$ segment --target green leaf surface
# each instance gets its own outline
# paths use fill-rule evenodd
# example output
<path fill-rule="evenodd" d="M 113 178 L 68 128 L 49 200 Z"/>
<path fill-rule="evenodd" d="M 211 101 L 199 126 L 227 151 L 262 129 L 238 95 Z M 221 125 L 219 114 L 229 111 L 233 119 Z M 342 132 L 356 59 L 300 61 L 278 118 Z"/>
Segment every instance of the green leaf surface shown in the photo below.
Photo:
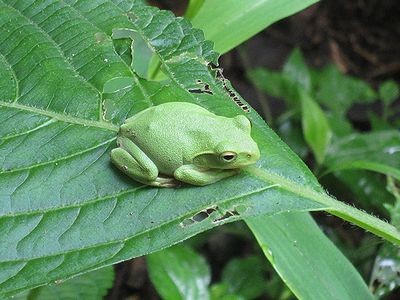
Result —
<path fill-rule="evenodd" d="M 369 133 L 358 134 L 356 133 L 345 137 L 338 140 L 329 147 L 326 159 L 326 164 L 330 171 L 349 169 L 364 169 L 390 175 L 400 180 L 400 132 L 397 130 L 387 130 L 385 131 L 377 131 Z"/>
<path fill-rule="evenodd" d="M 229 291 L 229 287 L 227 284 L 223 283 L 219 283 L 212 285 L 210 291 L 211 296 L 211 300 L 247 300 L 243 296 L 232 294 Z"/>
<path fill-rule="evenodd" d="M 295 153 L 302 158 L 306 156 L 309 151 L 309 149 L 304 139 L 301 127 L 299 122 L 294 121 L 290 120 L 284 120 L 278 125 L 277 132 L 284 142 L 286 142 Z"/>
<path fill-rule="evenodd" d="M 108 289 L 112 287 L 114 279 L 114 271 L 112 267 L 104 267 L 106 268 L 99 269 L 63 282 L 58 282 L 48 286 L 41 287 L 31 290 L 27 299 L 32 300 L 51 300 L 55 299 L 62 300 L 102 300 L 107 293 Z"/>
<path fill-rule="evenodd" d="M 201 31 L 193 29 L 186 20 L 174 17 L 172 13 L 148 7 L 134 6 L 128 1 L 72 1 L 4 1 L 0 2 L 0 56 L 4 70 L 0 82 L 5 88 L 0 91 L 0 122 L 5 125 L 0 127 L 0 296 L 9 296 L 21 291 L 162 249 L 215 226 L 250 216 L 288 211 L 325 209 L 396 243 L 400 243 L 400 233 L 384 222 L 346 205 L 326 195 L 306 166 L 267 126 L 253 109 L 246 115 L 252 120 L 254 137 L 260 147 L 262 156 L 257 165 L 246 169 L 239 175 L 202 188 L 187 186 L 177 189 L 157 189 L 144 186 L 124 176 L 110 164 L 109 152 L 115 145 L 116 134 L 121 123 L 128 117 L 150 106 L 171 101 L 185 101 L 199 104 L 217 114 L 231 116 L 245 113 L 231 98 L 225 86 L 230 84 L 221 79 L 210 63 L 216 64 L 218 56 L 212 49 L 212 43 L 205 41 Z M 152 51 L 156 53 L 169 80 L 165 82 L 149 82 L 139 78 L 115 48 L 119 42 L 112 40 L 111 35 L 114 28 L 130 28 L 136 30 Z M 121 88 L 104 89 L 105 83 L 127 77 L 132 78 L 134 84 Z M 193 93 L 188 90 L 201 88 L 197 80 L 208 83 L 214 95 Z"/>
<path fill-rule="evenodd" d="M 212 0 L 205 0 L 203 4 L 196 7 L 197 12 L 191 20 L 194 27 L 201 28 L 204 32 L 206 39 L 214 41 L 216 52 L 224 53 L 235 47 L 273 23 L 283 18 L 293 14 L 319 1 L 317 0 L 261 0 L 243 1 L 221 0 L 216 1 Z M 197 3 L 202 1 L 193 1 Z M 191 12 L 191 16 L 195 13 Z"/>
<path fill-rule="evenodd" d="M 299 48 L 295 48 L 291 53 L 288 58 L 283 68 L 283 74 L 292 85 L 299 89 L 301 89 L 309 93 L 311 89 L 311 77 L 310 72 L 306 64 L 303 56 Z"/>
<path fill-rule="evenodd" d="M 147 263 L 150 278 L 156 289 L 163 299 L 168 300 L 185 300 L 210 299 L 208 288 L 211 278 L 210 269 L 204 258 L 189 247 L 181 246 L 175 246 L 152 254 L 147 256 Z"/>
<path fill-rule="evenodd" d="M 347 259 L 337 250 L 329 239 L 323 234 L 310 216 L 300 212 L 296 213 L 292 212 L 271 216 L 261 216 L 245 219 L 247 224 L 255 236 L 271 264 L 296 296 L 300 299 L 332 300 L 337 299 L 345 300 L 362 299 L 374 299 L 360 275 Z"/>
<path fill-rule="evenodd" d="M 253 84 L 259 89 L 263 91 L 269 95 L 280 98 L 288 98 L 292 99 L 296 93 L 297 89 L 290 84 L 287 78 L 281 73 L 283 72 L 272 71 L 265 68 L 256 68 L 258 69 L 249 70 L 246 75 Z"/>
<path fill-rule="evenodd" d="M 189 19 L 190 21 L 196 15 L 202 6 L 204 4 L 205 0 L 189 0 L 189 3 L 185 13 L 185 18 Z"/>
<path fill-rule="evenodd" d="M 399 87 L 397 83 L 393 80 L 386 80 L 379 88 L 379 97 L 388 105 L 398 98 L 400 94 Z"/>
<path fill-rule="evenodd" d="M 223 271 L 221 280 L 228 288 L 229 294 L 237 295 L 241 296 L 245 299 L 255 299 L 260 296 L 266 290 L 266 277 L 265 270 L 263 267 L 264 263 L 258 256 L 248 256 L 250 257 L 233 259 L 227 264 Z"/>
<path fill-rule="evenodd" d="M 342 74 L 335 65 L 328 65 L 323 70 L 314 72 L 312 79 L 316 89 L 315 96 L 316 100 L 330 109 L 337 114 L 345 114 L 350 107 L 355 103 L 370 103 L 377 98 L 376 92 L 371 88 L 367 82 L 361 80 L 348 75 Z"/>
<path fill-rule="evenodd" d="M 304 91 L 300 91 L 300 95 L 302 111 L 302 128 L 304 137 L 306 141 L 312 150 L 316 159 L 318 164 L 322 164 L 324 160 L 326 152 L 331 140 L 332 136 L 332 132 L 325 114 L 316 102 Z"/>

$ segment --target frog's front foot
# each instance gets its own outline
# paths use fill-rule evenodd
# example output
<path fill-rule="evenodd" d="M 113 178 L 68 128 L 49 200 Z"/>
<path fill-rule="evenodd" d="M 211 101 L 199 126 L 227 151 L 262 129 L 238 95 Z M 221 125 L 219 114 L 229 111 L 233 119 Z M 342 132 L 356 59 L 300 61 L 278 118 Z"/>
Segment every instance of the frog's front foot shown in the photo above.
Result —
<path fill-rule="evenodd" d="M 201 168 L 194 165 L 184 165 L 178 168 L 174 173 L 174 177 L 183 182 L 188 183 L 193 185 L 202 186 L 210 184 L 218 181 L 227 177 L 232 176 L 239 173 L 241 171 L 238 169 L 211 169 Z"/>

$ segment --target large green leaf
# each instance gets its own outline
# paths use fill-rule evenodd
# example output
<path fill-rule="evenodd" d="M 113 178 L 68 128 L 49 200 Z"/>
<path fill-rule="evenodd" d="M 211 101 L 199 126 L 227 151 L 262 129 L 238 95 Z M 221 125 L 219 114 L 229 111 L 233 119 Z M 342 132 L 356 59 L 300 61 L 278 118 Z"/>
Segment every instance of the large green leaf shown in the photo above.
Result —
<path fill-rule="evenodd" d="M 211 280 L 211 275 L 209 267 L 204 258 L 189 247 L 179 246 L 175 246 L 147 256 L 147 262 L 149 274 L 152 282 L 155 286 L 157 290 L 164 300 L 194 300 L 201 299 L 205 300 L 210 299 L 208 290 L 208 286 Z"/>
<path fill-rule="evenodd" d="M 263 216 L 247 218 L 246 222 L 255 235 L 267 258 L 296 296 L 300 299 L 349 299 L 374 299 L 368 289 L 362 278 L 348 260 L 332 246 L 332 242 L 322 233 L 310 216 L 303 213 L 297 213 L 291 212 L 268 217 Z M 308 229 L 302 231 L 302 227 Z"/>
<path fill-rule="evenodd" d="M 262 157 L 255 167 L 247 168 L 242 174 L 203 188 L 186 186 L 179 189 L 159 189 L 146 187 L 125 177 L 110 163 L 109 152 L 114 146 L 118 127 L 126 118 L 147 107 L 169 101 L 185 101 L 197 103 L 218 114 L 229 116 L 245 113 L 230 97 L 226 87 L 230 82 L 224 82 L 210 63 L 216 64 L 218 55 L 212 50 L 211 43 L 204 41 L 201 31 L 192 29 L 187 21 L 155 8 L 130 5 L 129 1 L 50 1 L 0 1 L 0 51 L 2 68 L 0 99 L 1 140 L 0 149 L 0 292 L 2 296 L 75 275 L 164 248 L 212 227 L 249 216 L 287 211 L 325 209 L 388 239 L 399 244 L 400 236 L 397 230 L 386 223 L 337 201 L 325 194 L 305 165 L 277 137 L 253 110 L 246 114 L 253 122 L 253 134 L 261 149 Z M 137 77 L 123 58 L 116 53 L 111 35 L 113 28 L 133 28 L 158 56 L 170 80 L 162 83 L 148 82 Z M 203 88 L 199 81 L 208 83 L 214 95 L 193 93 L 189 90 Z M 123 89 L 114 88 L 121 77 Z M 132 83 L 127 85 L 125 78 L 132 78 Z M 106 85 L 108 93 L 102 93 Z M 128 40 L 125 47 L 131 48 Z"/>
<path fill-rule="evenodd" d="M 190 7 L 189 15 L 194 27 L 201 28 L 204 32 L 206 38 L 215 42 L 215 50 L 221 53 L 225 53 L 235 47 L 273 23 L 281 19 L 297 12 L 319 1 L 317 0 L 258 0 L 246 1 L 224 0 L 203 0 L 205 1 L 191 0 L 195 3 Z"/>

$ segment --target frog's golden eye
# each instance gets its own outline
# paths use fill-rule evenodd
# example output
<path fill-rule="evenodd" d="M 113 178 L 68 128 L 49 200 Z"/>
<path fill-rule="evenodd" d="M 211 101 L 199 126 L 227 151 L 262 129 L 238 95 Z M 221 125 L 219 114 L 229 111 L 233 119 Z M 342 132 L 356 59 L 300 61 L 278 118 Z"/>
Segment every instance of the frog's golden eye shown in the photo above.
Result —
<path fill-rule="evenodd" d="M 226 162 L 231 162 L 235 160 L 237 156 L 236 153 L 232 152 L 225 152 L 221 154 L 221 159 Z"/>

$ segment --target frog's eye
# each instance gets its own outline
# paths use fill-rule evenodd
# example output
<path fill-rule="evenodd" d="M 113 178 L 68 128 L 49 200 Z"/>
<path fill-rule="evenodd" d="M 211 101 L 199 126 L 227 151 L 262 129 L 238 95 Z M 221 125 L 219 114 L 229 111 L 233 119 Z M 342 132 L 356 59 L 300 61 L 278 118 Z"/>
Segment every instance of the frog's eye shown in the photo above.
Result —
<path fill-rule="evenodd" d="M 231 162 L 236 159 L 236 153 L 232 152 L 225 152 L 221 154 L 221 159 L 226 162 Z"/>

